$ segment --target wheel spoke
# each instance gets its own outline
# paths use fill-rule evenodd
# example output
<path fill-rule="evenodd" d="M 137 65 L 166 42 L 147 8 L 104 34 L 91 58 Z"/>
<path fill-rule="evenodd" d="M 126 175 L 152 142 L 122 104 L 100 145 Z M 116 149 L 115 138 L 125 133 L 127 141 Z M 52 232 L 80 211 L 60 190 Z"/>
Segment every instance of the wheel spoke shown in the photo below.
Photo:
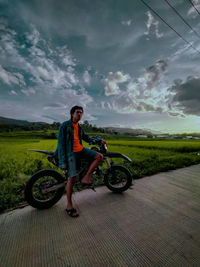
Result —
<path fill-rule="evenodd" d="M 113 166 L 109 169 L 107 171 L 104 177 L 104 181 L 106 186 L 112 191 L 115 192 L 120 193 L 126 190 L 131 186 L 132 182 L 132 178 L 130 173 L 128 169 L 123 166 L 119 165 L 111 165 Z"/>
<path fill-rule="evenodd" d="M 32 188 L 32 193 L 33 197 L 35 200 L 44 201 L 48 201 L 54 197 L 56 193 L 56 191 L 52 191 L 48 192 L 48 189 L 55 185 L 57 182 L 55 178 L 53 177 L 48 176 L 44 176 L 40 178 L 34 183 L 34 184 Z"/>
<path fill-rule="evenodd" d="M 118 188 L 122 187 L 126 184 L 127 180 L 127 175 L 123 172 L 119 170 L 115 170 L 111 172 L 109 176 L 108 180 L 111 186 Z"/>

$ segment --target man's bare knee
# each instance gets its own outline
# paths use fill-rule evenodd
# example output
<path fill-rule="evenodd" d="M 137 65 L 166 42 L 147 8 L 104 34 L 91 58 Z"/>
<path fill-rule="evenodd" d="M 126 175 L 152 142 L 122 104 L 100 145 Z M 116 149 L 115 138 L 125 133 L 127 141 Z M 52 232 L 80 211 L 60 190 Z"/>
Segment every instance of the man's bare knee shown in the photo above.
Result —
<path fill-rule="evenodd" d="M 99 162 L 103 160 L 103 155 L 101 153 L 97 153 L 96 158 L 95 159 L 99 161 Z"/>
<path fill-rule="evenodd" d="M 72 186 L 75 182 L 75 177 L 70 177 L 69 179 L 68 177 L 67 183 L 72 184 Z"/>

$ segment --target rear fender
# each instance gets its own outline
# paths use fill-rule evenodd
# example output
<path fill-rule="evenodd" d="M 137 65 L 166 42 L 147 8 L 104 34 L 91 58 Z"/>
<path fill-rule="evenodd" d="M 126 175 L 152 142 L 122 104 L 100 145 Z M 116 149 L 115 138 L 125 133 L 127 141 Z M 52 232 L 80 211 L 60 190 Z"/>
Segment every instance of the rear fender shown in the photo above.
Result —
<path fill-rule="evenodd" d="M 52 156 L 54 155 L 54 151 L 50 151 L 38 150 L 32 149 L 28 149 L 28 151 L 30 151 L 42 153 L 47 155 Z"/>

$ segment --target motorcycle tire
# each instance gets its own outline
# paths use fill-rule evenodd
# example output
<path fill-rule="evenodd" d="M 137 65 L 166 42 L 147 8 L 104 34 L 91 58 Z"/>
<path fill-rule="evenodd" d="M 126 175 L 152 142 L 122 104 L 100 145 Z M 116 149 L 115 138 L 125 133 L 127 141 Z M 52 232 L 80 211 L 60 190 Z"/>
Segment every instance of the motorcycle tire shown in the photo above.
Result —
<path fill-rule="evenodd" d="M 112 191 L 116 193 L 120 193 L 126 191 L 132 184 L 132 178 L 131 174 L 128 169 L 120 165 L 112 165 L 106 172 L 104 178 L 104 182 L 107 187 Z"/>
<path fill-rule="evenodd" d="M 53 170 L 40 170 L 31 177 L 30 178 L 27 182 L 25 188 L 25 200 L 33 207 L 39 209 L 46 209 L 51 207 L 60 200 L 64 192 L 64 186 L 53 191 L 46 193 L 41 192 L 46 189 L 44 188 L 49 188 L 54 185 L 60 183 L 64 182 L 64 178 L 57 172 Z"/>

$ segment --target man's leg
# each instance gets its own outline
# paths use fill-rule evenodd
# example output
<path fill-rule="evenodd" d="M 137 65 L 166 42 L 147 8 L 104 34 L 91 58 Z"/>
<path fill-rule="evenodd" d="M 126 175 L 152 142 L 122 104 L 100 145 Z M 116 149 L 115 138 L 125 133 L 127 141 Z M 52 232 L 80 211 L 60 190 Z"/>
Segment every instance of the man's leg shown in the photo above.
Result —
<path fill-rule="evenodd" d="M 97 153 L 95 160 L 92 162 L 88 170 L 88 171 L 81 181 L 82 183 L 86 184 L 90 184 L 92 183 L 91 179 L 91 175 L 95 169 L 99 164 L 102 160 L 103 159 L 103 155 L 101 153 Z"/>
<path fill-rule="evenodd" d="M 67 205 L 67 209 L 68 211 L 73 209 L 72 197 L 73 189 L 74 181 L 74 177 L 70 178 L 68 178 L 67 185 L 66 184 L 66 189 L 67 201 L 68 201 Z M 73 212 L 72 217 L 77 217 L 79 215 L 78 212 Z"/>

